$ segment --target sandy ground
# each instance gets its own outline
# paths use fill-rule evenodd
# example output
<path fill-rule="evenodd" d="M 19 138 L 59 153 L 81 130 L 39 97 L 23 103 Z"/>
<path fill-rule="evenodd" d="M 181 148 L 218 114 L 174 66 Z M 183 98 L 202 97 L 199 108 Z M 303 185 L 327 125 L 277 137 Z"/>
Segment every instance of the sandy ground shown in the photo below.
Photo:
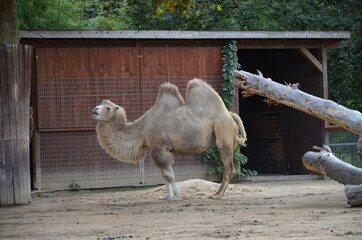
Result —
<path fill-rule="evenodd" d="M 231 185 L 223 199 L 213 200 L 207 197 L 217 189 L 217 184 L 199 180 L 191 180 L 178 183 L 183 195 L 181 201 L 172 202 L 158 200 L 158 196 L 163 194 L 164 187 L 148 189 L 122 189 L 70 192 L 40 193 L 33 196 L 32 204 L 22 206 L 0 207 L 0 239 L 35 239 L 39 240 L 60 239 L 87 239 L 91 240 L 134 239 L 152 240 L 167 239 L 362 239 L 362 208 L 349 208 L 344 193 L 344 186 L 333 181 L 328 180 L 320 181 L 308 181 L 253 183 L 249 182 Z"/>

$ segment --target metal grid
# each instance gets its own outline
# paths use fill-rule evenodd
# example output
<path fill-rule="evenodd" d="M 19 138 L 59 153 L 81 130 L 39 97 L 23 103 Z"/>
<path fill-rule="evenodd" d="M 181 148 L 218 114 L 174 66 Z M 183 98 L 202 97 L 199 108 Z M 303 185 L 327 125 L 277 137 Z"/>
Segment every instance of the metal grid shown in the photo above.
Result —
<path fill-rule="evenodd" d="M 193 75 L 188 77 L 134 78 L 92 78 L 42 79 L 38 85 L 38 113 L 40 137 L 40 168 L 36 185 L 44 189 L 50 189 L 59 190 L 68 189 L 71 182 L 75 180 L 79 182 L 82 188 L 94 188 L 150 184 L 158 184 L 163 182 L 159 172 L 152 164 L 149 157 L 139 164 L 128 164 L 117 161 L 106 154 L 104 150 L 99 147 L 94 129 L 96 123 L 91 117 L 93 107 L 97 105 L 104 99 L 109 99 L 125 108 L 128 120 L 132 121 L 138 118 L 154 104 L 160 84 L 167 81 L 176 84 L 179 88 L 181 93 L 185 98 L 187 81 L 195 77 Z M 208 163 L 204 163 L 199 156 L 176 156 L 174 169 L 177 181 L 192 178 L 211 178 L 207 174 Z M 220 92 L 223 79 L 219 76 L 212 77 L 196 76 L 205 80 Z"/>
<path fill-rule="evenodd" d="M 332 132 L 328 133 L 328 138 L 329 142 L 328 147 L 329 145 L 331 149 L 333 154 L 338 158 L 343 161 L 351 164 L 357 167 L 362 167 L 362 159 L 359 158 L 357 154 L 357 150 L 356 148 L 358 139 L 358 135 L 353 134 L 353 133 L 346 131 L 340 131 L 336 132 Z"/>
<path fill-rule="evenodd" d="M 95 121 L 91 118 L 92 110 L 95 106 L 100 104 L 103 99 L 108 99 L 124 107 L 127 112 L 128 119 L 133 120 L 139 118 L 142 111 L 140 93 L 140 82 L 139 77 L 123 77 L 117 78 L 114 77 L 110 78 L 67 78 L 45 79 L 39 79 L 37 84 L 38 96 L 38 109 L 39 129 L 51 129 L 74 128 L 87 128 L 95 126 Z"/>
<path fill-rule="evenodd" d="M 244 121 L 248 137 L 247 148 L 241 149 L 250 160 L 245 167 L 256 170 L 259 174 L 305 174 L 307 170 L 302 166 L 301 157 L 315 145 L 321 145 L 323 141 L 322 135 L 323 123 L 322 121 L 298 110 L 283 105 L 273 106 L 269 106 L 264 102 L 262 97 L 256 96 L 251 96 L 250 98 L 240 98 L 240 110 L 241 116 Z M 253 72 L 258 69 L 266 76 L 282 84 L 289 83 L 300 83 L 301 90 L 316 96 L 322 96 L 323 91 L 322 78 L 320 74 L 312 68 L 298 52 L 297 50 L 291 49 L 274 49 L 266 50 L 238 50 L 240 64 L 245 71 Z"/>

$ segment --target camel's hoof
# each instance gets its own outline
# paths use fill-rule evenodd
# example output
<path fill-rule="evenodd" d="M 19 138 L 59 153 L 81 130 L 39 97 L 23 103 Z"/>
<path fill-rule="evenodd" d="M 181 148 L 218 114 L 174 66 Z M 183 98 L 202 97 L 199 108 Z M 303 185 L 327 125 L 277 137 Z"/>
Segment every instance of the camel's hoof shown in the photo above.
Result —
<path fill-rule="evenodd" d="M 216 194 L 209 197 L 211 199 L 219 199 L 223 198 L 223 195 Z"/>
<path fill-rule="evenodd" d="M 159 200 L 171 200 L 172 199 L 171 196 L 170 196 L 164 195 L 166 196 L 161 196 L 160 195 Z"/>
<path fill-rule="evenodd" d="M 176 195 L 174 196 L 170 199 L 168 200 L 175 201 L 179 201 L 181 199 L 181 195 Z"/>

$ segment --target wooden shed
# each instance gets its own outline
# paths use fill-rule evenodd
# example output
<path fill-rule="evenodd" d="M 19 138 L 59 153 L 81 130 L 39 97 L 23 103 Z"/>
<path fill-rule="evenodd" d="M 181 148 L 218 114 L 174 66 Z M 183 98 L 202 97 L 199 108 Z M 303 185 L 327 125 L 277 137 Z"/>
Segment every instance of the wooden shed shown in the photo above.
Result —
<path fill-rule="evenodd" d="M 342 40 L 350 39 L 349 32 L 301 31 L 291 32 L 241 31 L 81 31 L 21 31 L 21 41 L 34 47 L 35 54 L 31 104 L 34 109 L 35 131 L 32 141 L 32 185 L 34 189 L 67 189 L 72 181 L 78 181 L 83 188 L 92 188 L 155 184 L 162 182 L 158 172 L 151 164 L 149 158 L 136 165 L 120 163 L 107 155 L 98 145 L 95 132 L 95 122 L 91 117 L 93 107 L 97 105 L 104 99 L 109 99 L 125 108 L 129 120 L 135 120 L 151 107 L 155 100 L 160 83 L 168 81 L 175 83 L 184 96 L 187 81 L 195 77 L 202 78 L 208 82 L 220 93 L 223 80 L 221 48 L 230 40 L 237 40 L 239 61 L 243 70 L 254 72 L 258 69 L 266 76 L 280 82 L 299 82 L 302 90 L 320 97 L 327 97 L 327 48 L 339 48 Z M 248 167 L 256 170 L 260 173 L 301 174 L 305 173 L 301 163 L 301 156 L 314 145 L 321 145 L 324 141 L 324 123 L 320 120 L 284 106 L 271 107 L 265 104 L 260 97 L 255 96 L 245 99 L 240 97 L 235 109 L 244 121 L 248 135 L 248 147 L 242 150 L 249 159 Z M 175 171 L 177 180 L 196 178 L 211 179 L 207 174 L 208 163 L 203 163 L 200 156 L 176 157 Z"/>

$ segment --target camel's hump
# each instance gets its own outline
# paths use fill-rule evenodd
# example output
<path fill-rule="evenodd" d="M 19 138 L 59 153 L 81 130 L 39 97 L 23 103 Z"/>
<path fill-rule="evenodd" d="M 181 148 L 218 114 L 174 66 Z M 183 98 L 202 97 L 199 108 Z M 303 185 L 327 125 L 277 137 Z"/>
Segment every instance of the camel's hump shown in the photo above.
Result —
<path fill-rule="evenodd" d="M 188 83 L 187 87 L 188 91 L 195 87 L 199 87 L 200 86 L 210 88 L 212 88 L 207 82 L 201 79 L 195 78 L 191 80 Z"/>
<path fill-rule="evenodd" d="M 160 89 L 159 87 L 159 92 L 158 94 L 159 96 L 165 93 L 167 93 L 175 95 L 179 94 L 179 91 L 177 86 L 168 82 L 161 84 Z"/>
<path fill-rule="evenodd" d="M 184 102 L 183 98 L 180 93 L 177 86 L 168 82 L 164 83 L 160 86 L 157 98 L 155 105 L 162 105 L 166 106 L 171 109 L 174 108 L 178 107 L 184 104 Z"/>

